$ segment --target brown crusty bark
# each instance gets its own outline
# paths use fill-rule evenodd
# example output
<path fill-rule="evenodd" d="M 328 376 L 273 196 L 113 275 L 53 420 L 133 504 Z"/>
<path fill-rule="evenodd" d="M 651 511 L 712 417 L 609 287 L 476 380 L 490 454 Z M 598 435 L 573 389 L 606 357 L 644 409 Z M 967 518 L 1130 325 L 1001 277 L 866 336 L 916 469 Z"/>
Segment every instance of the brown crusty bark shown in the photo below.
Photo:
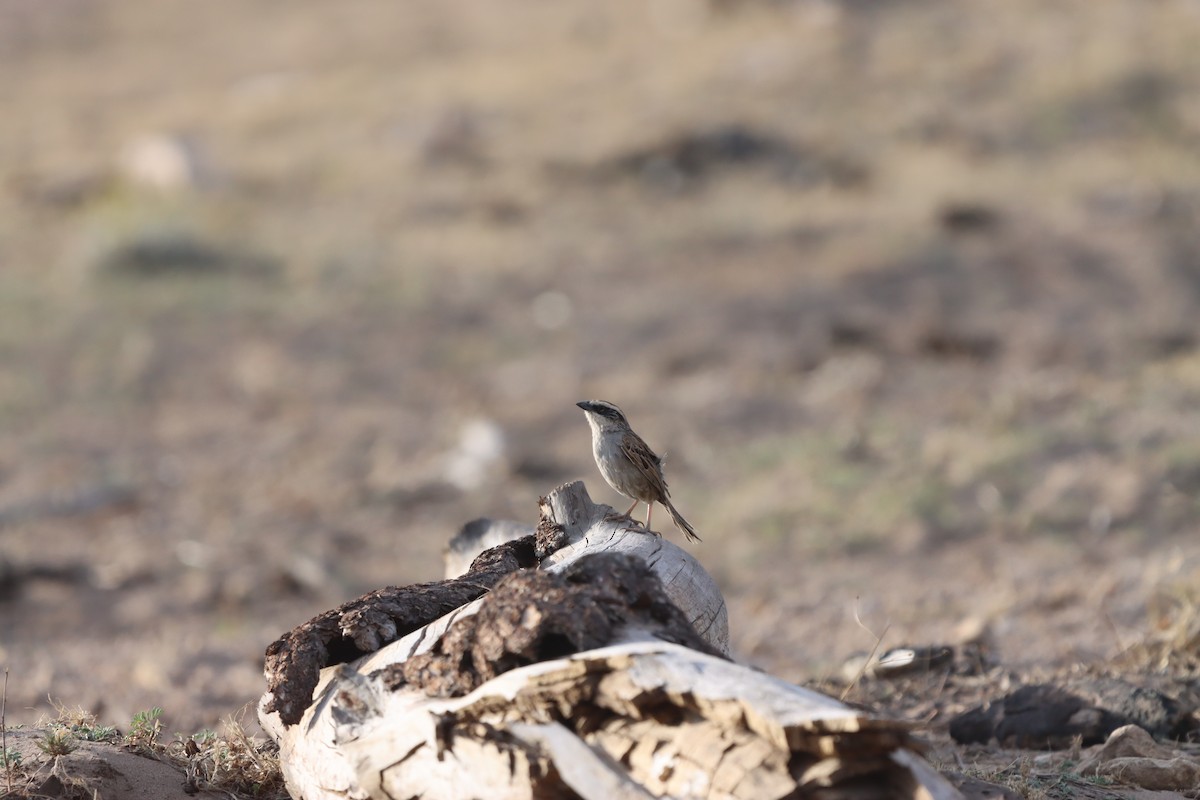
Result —
<path fill-rule="evenodd" d="M 372 592 L 315 617 L 274 642 L 267 649 L 264 670 L 271 698 L 266 707 L 268 711 L 276 711 L 288 726 L 298 723 L 310 702 L 322 668 L 348 662 L 372 652 L 470 602 L 492 589 L 503 577 L 515 571 L 536 565 L 533 536 L 528 536 L 487 550 L 475 559 L 469 572 L 461 577 L 403 587 L 390 587 Z"/>

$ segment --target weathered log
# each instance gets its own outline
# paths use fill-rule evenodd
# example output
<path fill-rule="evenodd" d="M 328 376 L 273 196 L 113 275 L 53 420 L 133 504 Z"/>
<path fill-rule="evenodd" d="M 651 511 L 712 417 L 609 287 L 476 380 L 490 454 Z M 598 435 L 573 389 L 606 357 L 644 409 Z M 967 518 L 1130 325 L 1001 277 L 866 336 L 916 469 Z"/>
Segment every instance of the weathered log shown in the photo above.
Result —
<path fill-rule="evenodd" d="M 579 483 L 558 488 L 543 500 L 535 547 L 542 567 L 503 575 L 485 595 L 356 662 L 325 669 L 299 725 L 288 725 L 269 692 L 260 705 L 260 721 L 280 745 L 280 758 L 290 790 L 297 798 L 448 798 L 841 797 L 956 798 L 961 796 L 922 760 L 906 726 L 855 710 L 837 701 L 728 661 L 726 608 L 712 580 L 689 554 L 591 501 Z"/>
<path fill-rule="evenodd" d="M 920 784 L 936 798 L 958 796 L 912 752 L 912 742 L 904 726 L 853 710 L 830 698 L 718 658 L 657 640 L 625 643 L 510 671 L 462 698 L 440 699 L 383 691 L 357 681 L 347 684 L 341 704 L 354 712 L 343 715 L 334 730 L 340 748 L 369 797 L 445 798 L 612 797 L 704 797 L 767 798 L 792 796 L 882 798 L 916 797 Z M 914 764 L 929 772 L 917 776 Z"/>

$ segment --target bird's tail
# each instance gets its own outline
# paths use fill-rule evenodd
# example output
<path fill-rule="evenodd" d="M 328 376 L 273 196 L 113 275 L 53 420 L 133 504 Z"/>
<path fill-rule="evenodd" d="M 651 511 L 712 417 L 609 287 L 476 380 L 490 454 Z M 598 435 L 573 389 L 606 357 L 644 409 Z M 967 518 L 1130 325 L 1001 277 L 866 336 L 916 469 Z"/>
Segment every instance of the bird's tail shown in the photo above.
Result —
<path fill-rule="evenodd" d="M 664 498 L 662 502 L 670 515 L 676 527 L 685 534 L 687 540 L 697 542 L 701 541 L 700 537 L 696 534 L 694 528 L 683 517 L 668 499 Z"/>

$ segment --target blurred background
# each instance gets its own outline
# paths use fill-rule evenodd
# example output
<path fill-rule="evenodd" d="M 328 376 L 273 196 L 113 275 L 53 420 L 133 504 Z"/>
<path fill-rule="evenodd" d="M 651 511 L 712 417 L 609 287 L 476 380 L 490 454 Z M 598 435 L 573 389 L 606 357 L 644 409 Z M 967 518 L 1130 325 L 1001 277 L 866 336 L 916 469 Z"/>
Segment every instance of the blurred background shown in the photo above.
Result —
<path fill-rule="evenodd" d="M 1200 5 L 1192 0 L 1096 0 L 983 2 L 830 0 L 313 2 L 0 0 L 0 665 L 8 669 L 7 722 L 31 722 L 60 702 L 124 724 L 135 711 L 162 705 L 168 731 L 209 727 L 259 697 L 265 645 L 307 618 L 374 588 L 440 578 L 442 547 L 463 523 L 482 515 L 534 523 L 539 494 L 581 477 L 596 500 L 625 508 L 596 472 L 580 398 L 615 400 L 667 462 L 675 500 L 705 541 L 691 548 L 726 592 L 737 656 L 795 682 L 822 681 L 886 632 L 883 646 L 981 639 L 1012 669 L 1071 668 L 1177 637 L 1163 669 L 1194 668 L 1200 587 L 1200 330 Z"/>

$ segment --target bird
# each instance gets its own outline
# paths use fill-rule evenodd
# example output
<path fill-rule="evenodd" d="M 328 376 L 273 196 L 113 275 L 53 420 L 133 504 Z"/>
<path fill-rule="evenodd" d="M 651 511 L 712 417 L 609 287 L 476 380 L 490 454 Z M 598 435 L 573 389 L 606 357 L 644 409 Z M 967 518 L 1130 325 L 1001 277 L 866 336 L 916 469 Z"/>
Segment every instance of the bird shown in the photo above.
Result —
<path fill-rule="evenodd" d="M 625 415 L 617 405 L 603 400 L 585 400 L 575 404 L 585 412 L 592 434 L 593 454 L 602 476 L 615 491 L 635 501 L 624 514 L 627 518 L 641 501 L 647 503 L 647 516 L 645 527 L 649 530 L 653 505 L 656 501 L 664 506 L 678 529 L 684 533 L 688 541 L 701 541 L 694 529 L 672 504 L 663 471 L 663 461 L 630 426 Z"/>

